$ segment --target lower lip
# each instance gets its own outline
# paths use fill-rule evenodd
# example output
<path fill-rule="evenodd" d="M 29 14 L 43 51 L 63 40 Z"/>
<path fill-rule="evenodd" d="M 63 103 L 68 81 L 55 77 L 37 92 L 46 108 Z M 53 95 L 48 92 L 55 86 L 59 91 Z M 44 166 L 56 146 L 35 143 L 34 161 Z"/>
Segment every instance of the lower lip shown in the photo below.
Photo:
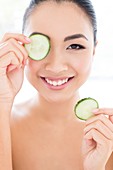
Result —
<path fill-rule="evenodd" d="M 69 86 L 69 84 L 73 79 L 74 78 L 71 79 L 67 82 L 63 84 L 58 86 L 54 86 L 48 83 L 47 83 L 45 79 L 41 78 L 41 79 L 46 86 L 47 87 L 50 89 L 55 90 L 61 90 L 67 87 L 68 84 Z"/>

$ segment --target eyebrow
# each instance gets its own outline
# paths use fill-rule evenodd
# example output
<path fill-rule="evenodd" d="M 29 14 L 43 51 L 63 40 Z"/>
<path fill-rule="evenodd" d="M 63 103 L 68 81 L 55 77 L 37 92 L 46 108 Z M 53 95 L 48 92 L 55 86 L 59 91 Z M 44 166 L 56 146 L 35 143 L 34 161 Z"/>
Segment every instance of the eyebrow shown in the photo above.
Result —
<path fill-rule="evenodd" d="M 85 35 L 81 34 L 74 34 L 69 36 L 68 36 L 64 38 L 64 42 L 74 39 L 84 38 L 84 39 L 88 41 L 88 39 Z M 30 35 L 40 34 L 45 36 L 48 37 L 49 40 L 51 38 L 47 35 L 40 32 L 33 32 L 29 35 L 32 36 Z"/>
<path fill-rule="evenodd" d="M 72 35 L 65 37 L 64 42 L 70 40 L 74 39 L 83 38 L 87 40 L 88 41 L 87 37 L 85 35 L 81 34 L 76 34 Z"/>

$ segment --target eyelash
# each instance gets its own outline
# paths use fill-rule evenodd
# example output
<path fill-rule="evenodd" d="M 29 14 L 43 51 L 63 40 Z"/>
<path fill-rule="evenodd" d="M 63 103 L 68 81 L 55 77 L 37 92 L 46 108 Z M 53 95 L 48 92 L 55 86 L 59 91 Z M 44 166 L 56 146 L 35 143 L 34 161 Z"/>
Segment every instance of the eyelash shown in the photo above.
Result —
<path fill-rule="evenodd" d="M 70 46 L 66 48 L 66 50 L 70 49 L 71 50 L 80 50 L 85 49 L 85 47 L 79 44 L 71 44 Z"/>

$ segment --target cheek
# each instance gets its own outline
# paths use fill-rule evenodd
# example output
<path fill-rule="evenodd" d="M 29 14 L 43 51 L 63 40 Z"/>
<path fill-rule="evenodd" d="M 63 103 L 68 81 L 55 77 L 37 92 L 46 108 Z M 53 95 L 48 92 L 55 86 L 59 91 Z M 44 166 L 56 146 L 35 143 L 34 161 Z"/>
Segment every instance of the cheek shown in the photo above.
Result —
<path fill-rule="evenodd" d="M 27 72 L 33 76 L 34 75 L 35 77 L 38 71 L 39 73 L 39 71 L 42 67 L 43 63 L 41 61 L 37 61 L 29 59 L 26 67 L 26 72 Z"/>
<path fill-rule="evenodd" d="M 79 89 L 87 80 L 90 74 L 91 70 L 92 62 L 92 58 L 89 56 L 81 56 L 83 57 L 78 56 L 80 57 L 76 62 L 75 60 L 75 65 L 73 60 L 73 66 L 75 73 L 76 77 L 75 75 L 75 82 L 74 87 L 76 87 L 76 89 Z"/>
<path fill-rule="evenodd" d="M 83 74 L 89 72 L 91 68 L 92 64 L 92 58 L 89 56 L 80 56 L 75 60 L 73 60 L 72 65 L 73 63 L 73 67 L 78 73 L 79 74 Z"/>
<path fill-rule="evenodd" d="M 27 64 L 25 68 L 25 73 L 28 80 L 32 85 L 34 81 L 35 83 L 35 79 L 37 79 L 37 75 L 36 77 L 37 73 L 38 69 L 39 71 L 39 65 L 38 67 L 37 61 L 32 61 L 34 60 L 29 59 Z"/>

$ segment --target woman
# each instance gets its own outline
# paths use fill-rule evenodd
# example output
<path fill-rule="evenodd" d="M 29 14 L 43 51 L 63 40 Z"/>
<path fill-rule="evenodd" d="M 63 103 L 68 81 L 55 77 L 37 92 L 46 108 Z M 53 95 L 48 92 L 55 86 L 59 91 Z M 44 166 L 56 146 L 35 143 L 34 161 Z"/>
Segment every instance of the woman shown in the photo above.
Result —
<path fill-rule="evenodd" d="M 1 41 L 0 52 L 0 106 L 1 110 L 0 117 L 0 140 L 1 138 L 0 146 L 1 150 L 0 159 L 0 169 L 5 170 L 75 170 L 73 169 L 80 170 L 112 170 L 113 164 L 113 158 L 112 154 L 113 148 L 113 109 L 102 109 L 94 110 L 95 117 L 91 118 L 85 122 L 79 121 L 75 116 L 73 109 L 75 105 L 80 98 L 79 93 L 79 88 L 82 86 L 89 76 L 97 42 L 96 37 L 96 22 L 95 13 L 90 1 L 88 0 L 68 1 L 60 0 L 58 1 L 32 0 L 24 16 L 23 34 L 6 34 Z M 24 45 L 32 42 L 28 37 L 34 32 L 38 32 L 47 36 L 50 38 L 51 48 L 49 54 L 43 60 L 37 61 L 30 59 Z M 17 106 L 12 109 L 14 98 L 22 86 L 24 70 L 25 70 L 27 78 L 37 91 L 36 96 L 22 104 Z"/>

